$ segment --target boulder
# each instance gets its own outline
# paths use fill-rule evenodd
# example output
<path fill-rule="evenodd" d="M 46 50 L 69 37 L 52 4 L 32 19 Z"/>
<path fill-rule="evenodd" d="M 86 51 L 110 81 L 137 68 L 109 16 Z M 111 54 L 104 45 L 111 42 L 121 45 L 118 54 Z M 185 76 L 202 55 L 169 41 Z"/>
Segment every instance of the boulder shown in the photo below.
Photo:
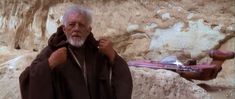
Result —
<path fill-rule="evenodd" d="M 211 97 L 205 90 L 198 86 L 194 83 L 187 80 L 183 78 L 178 74 L 174 72 L 166 70 L 160 69 L 156 70 L 145 68 L 141 68 L 131 67 L 131 71 L 133 79 L 134 85 L 132 99 L 211 99 Z"/>

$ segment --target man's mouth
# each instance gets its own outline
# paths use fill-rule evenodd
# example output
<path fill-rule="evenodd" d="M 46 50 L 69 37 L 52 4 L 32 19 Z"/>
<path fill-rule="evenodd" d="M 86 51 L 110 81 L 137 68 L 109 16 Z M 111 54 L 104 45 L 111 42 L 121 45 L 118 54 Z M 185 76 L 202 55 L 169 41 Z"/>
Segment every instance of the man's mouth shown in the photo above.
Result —
<path fill-rule="evenodd" d="M 81 36 L 77 35 L 72 35 L 72 38 L 81 38 Z"/>

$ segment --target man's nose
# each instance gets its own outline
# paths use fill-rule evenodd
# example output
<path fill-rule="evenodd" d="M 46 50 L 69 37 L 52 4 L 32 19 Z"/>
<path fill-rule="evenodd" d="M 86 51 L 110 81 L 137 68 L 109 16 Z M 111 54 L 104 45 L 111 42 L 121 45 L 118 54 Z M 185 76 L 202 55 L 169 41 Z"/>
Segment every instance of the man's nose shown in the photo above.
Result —
<path fill-rule="evenodd" d="M 73 29 L 74 32 L 79 32 L 80 31 L 80 27 L 79 24 L 76 24 Z"/>
<path fill-rule="evenodd" d="M 74 30 L 79 30 L 79 24 L 75 24 Z"/>

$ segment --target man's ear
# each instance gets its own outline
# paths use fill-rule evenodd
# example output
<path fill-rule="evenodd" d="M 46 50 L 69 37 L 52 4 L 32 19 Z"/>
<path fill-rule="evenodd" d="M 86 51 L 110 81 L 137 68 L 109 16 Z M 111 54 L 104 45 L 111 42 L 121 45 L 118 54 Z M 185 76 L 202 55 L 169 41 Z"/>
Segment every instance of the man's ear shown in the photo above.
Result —
<path fill-rule="evenodd" d="M 93 27 L 89 26 L 89 30 L 91 33 L 92 28 Z"/>
<path fill-rule="evenodd" d="M 90 25 L 88 28 L 89 32 L 93 31 L 92 30 L 92 27 Z"/>

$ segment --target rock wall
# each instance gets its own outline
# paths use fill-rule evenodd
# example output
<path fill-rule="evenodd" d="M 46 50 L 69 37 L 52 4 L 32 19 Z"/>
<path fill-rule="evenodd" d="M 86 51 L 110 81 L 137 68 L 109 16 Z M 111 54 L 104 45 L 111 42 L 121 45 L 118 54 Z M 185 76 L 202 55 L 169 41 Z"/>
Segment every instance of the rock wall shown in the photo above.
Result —
<path fill-rule="evenodd" d="M 187 0 L 180 0 L 176 1 L 172 0 L 153 0 L 149 1 L 135 0 L 109 1 L 105 0 L 83 1 L 77 1 L 55 0 L 51 1 L 37 0 L 30 2 L 26 0 L 21 1 L 9 0 L 7 1 L 1 1 L 0 5 L 2 10 L 0 14 L 0 28 L 1 37 L 0 44 L 17 49 L 40 50 L 45 46 L 50 35 L 55 32 L 57 26 L 61 25 L 61 18 L 64 10 L 71 2 L 80 4 L 91 9 L 93 13 L 94 20 L 93 25 L 93 32 L 98 39 L 101 36 L 107 36 L 111 38 L 116 38 L 114 41 L 117 49 L 122 55 L 128 59 L 143 57 L 154 59 L 159 59 L 165 56 L 175 54 L 184 58 L 201 58 L 206 56 L 205 52 L 211 49 L 216 49 L 224 42 L 234 36 L 235 32 L 234 25 L 235 27 L 234 18 L 234 4 L 233 0 L 199 0 L 195 1 Z M 142 44 L 136 49 L 140 41 Z"/>
<path fill-rule="evenodd" d="M 55 32 L 57 27 L 61 24 L 61 18 L 66 7 L 74 3 L 76 3 L 91 9 L 93 13 L 93 29 L 92 31 L 97 39 L 104 35 L 109 38 L 114 42 L 114 46 L 118 53 L 127 60 L 142 59 L 146 59 L 159 60 L 166 56 L 175 55 L 183 62 L 190 58 L 197 59 L 201 63 L 209 62 L 212 59 L 208 58 L 207 51 L 212 49 L 231 50 L 235 50 L 234 44 L 235 28 L 235 0 L 146 0 L 73 0 L 2 0 L 0 4 L 0 74 L 1 80 L 0 87 L 5 90 L 10 86 L 8 91 L 0 90 L 0 98 L 7 99 L 9 98 L 18 99 L 19 97 L 18 83 L 9 83 L 12 82 L 16 82 L 20 72 L 26 67 L 40 50 L 47 45 L 47 41 L 51 34 Z M 188 97 L 184 93 L 175 93 L 183 89 L 174 89 L 177 88 L 181 88 L 182 83 L 189 86 L 188 88 L 184 89 L 192 93 L 189 97 L 196 98 L 211 98 L 205 91 L 194 84 L 186 81 L 171 72 L 165 71 L 155 71 L 148 69 L 138 69 L 132 68 L 132 73 L 134 77 L 134 92 L 133 99 L 147 99 L 160 96 L 154 92 L 160 93 L 164 99 L 169 99 L 175 95 L 179 99 Z M 230 60 L 223 65 L 222 73 L 219 74 L 217 79 L 202 83 L 207 83 L 216 86 L 225 86 L 229 88 L 235 88 L 233 80 L 235 78 L 229 74 L 234 74 L 234 60 Z M 171 74 L 173 78 L 165 79 L 161 83 L 171 86 L 166 88 L 154 81 L 159 78 L 158 73 L 166 76 Z M 194 90 L 189 88 L 195 88 L 204 94 L 200 95 Z M 142 82 L 138 79 L 144 79 L 148 79 L 149 83 Z M 224 98 L 233 99 L 232 95 L 221 97 L 219 98 Z M 137 84 L 149 86 L 150 87 L 142 87 Z M 169 83 L 165 82 L 171 79 Z M 145 88 L 146 91 L 140 91 Z M 154 93 L 148 93 L 149 90 Z M 153 86 L 155 84 L 159 87 Z M 18 95 L 11 95 L 15 93 Z M 9 61 L 14 63 L 10 64 Z M 176 78 L 181 80 L 175 80 Z"/>

